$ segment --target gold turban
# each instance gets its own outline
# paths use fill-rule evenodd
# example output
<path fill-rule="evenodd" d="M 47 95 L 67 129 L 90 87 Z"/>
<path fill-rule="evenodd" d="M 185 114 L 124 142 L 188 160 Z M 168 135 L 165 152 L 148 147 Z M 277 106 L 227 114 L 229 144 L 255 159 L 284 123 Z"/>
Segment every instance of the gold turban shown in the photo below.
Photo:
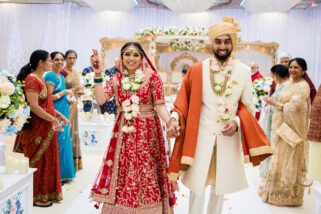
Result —
<path fill-rule="evenodd" d="M 232 41 L 233 47 L 233 49 L 235 49 L 238 41 L 238 37 L 237 33 L 241 31 L 241 30 L 238 23 L 231 17 L 225 17 L 221 22 L 212 26 L 208 29 L 208 34 L 211 42 L 213 43 L 214 39 L 218 37 L 219 36 L 227 34 L 229 35 Z"/>

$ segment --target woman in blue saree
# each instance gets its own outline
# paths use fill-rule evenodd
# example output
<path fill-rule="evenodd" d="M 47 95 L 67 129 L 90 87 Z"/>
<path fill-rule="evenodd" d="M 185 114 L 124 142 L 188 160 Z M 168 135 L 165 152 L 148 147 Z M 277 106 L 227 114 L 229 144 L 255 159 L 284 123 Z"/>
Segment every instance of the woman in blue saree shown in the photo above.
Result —
<path fill-rule="evenodd" d="M 54 106 L 57 112 L 58 111 L 63 115 L 69 120 L 70 118 L 70 112 L 69 103 L 67 95 L 73 95 L 72 91 L 66 88 L 65 80 L 62 74 L 60 74 L 60 70 L 62 69 L 64 61 L 64 57 L 62 53 L 58 52 L 52 52 L 51 57 L 53 62 L 52 71 L 45 74 L 45 81 L 49 91 L 52 95 L 54 102 Z M 62 132 L 58 132 L 58 144 L 60 164 L 61 181 L 64 183 L 72 180 L 75 176 L 75 170 L 73 158 L 72 147 L 72 140 L 70 128 L 70 124 L 64 124 Z"/>

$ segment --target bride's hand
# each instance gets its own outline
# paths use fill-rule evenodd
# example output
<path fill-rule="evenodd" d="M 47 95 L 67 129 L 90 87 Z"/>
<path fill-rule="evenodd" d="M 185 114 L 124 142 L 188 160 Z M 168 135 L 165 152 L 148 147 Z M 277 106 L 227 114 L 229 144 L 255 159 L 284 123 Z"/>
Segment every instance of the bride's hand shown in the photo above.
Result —
<path fill-rule="evenodd" d="M 93 49 L 93 61 L 94 59 L 93 69 L 95 73 L 96 78 L 97 77 L 100 77 L 102 72 L 102 66 L 101 62 L 99 58 L 99 55 L 97 49 Z"/>

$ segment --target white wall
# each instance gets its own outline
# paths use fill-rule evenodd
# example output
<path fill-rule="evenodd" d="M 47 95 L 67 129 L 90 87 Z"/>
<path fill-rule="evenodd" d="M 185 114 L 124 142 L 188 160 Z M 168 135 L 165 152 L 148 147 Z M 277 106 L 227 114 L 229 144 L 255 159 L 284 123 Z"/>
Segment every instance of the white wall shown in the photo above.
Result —
<path fill-rule="evenodd" d="M 110 37 L 117 37 L 132 38 L 136 32 L 144 27 L 167 26 L 173 25 L 180 26 L 190 26 L 207 27 L 218 22 L 225 16 L 234 16 L 242 28 L 241 37 L 243 41 L 255 41 L 260 40 L 266 42 L 276 41 L 280 44 L 279 50 L 290 52 L 293 57 L 304 57 L 307 61 L 310 75 L 317 87 L 321 82 L 321 62 L 320 58 L 321 48 L 321 6 L 304 10 L 293 10 L 286 14 L 277 13 L 255 14 L 250 14 L 240 9 L 218 10 L 196 14 L 180 14 L 164 10 L 138 8 L 126 13 L 122 12 L 112 12 L 108 11 L 100 12 L 95 11 L 90 8 L 83 8 L 71 3 L 60 5 L 35 5 L 9 4 L 1 3 L 0 8 L 0 68 L 7 68 L 15 71 L 28 62 L 30 54 L 33 50 L 41 48 L 50 51 L 58 50 L 63 52 L 70 48 L 78 51 L 79 59 L 76 68 L 80 70 L 87 66 L 92 48 L 100 48 L 99 39 L 105 36 Z"/>

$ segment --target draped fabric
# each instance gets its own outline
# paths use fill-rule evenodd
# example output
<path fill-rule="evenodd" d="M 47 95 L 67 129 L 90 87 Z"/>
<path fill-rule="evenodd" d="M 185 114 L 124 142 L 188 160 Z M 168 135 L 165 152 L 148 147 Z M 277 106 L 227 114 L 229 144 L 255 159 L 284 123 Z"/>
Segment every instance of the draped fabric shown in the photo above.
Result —
<path fill-rule="evenodd" d="M 70 104 L 70 116 L 71 126 L 72 146 L 72 151 L 74 159 L 74 163 L 76 171 L 80 170 L 83 168 L 82 163 L 82 157 L 80 145 L 79 131 L 78 124 L 78 116 L 77 101 L 73 104 Z M 76 89 L 77 86 L 80 86 L 80 82 L 76 71 L 74 70 L 70 73 L 63 69 L 60 73 L 65 77 L 66 85 L 67 89 L 72 89 L 76 98 L 76 100 L 78 100 L 79 95 L 77 90 Z"/>
<path fill-rule="evenodd" d="M 283 104 L 283 111 L 278 110 L 274 112 L 273 117 L 271 140 L 274 147 L 274 153 L 271 160 L 270 166 L 259 189 L 259 194 L 265 202 L 280 206 L 300 206 L 303 202 L 305 179 L 306 181 L 308 154 L 308 143 L 307 139 L 310 108 L 310 89 L 308 84 L 303 80 L 295 83 L 291 81 L 286 82 L 277 100 Z M 277 134 L 277 131 L 284 122 L 303 140 L 294 147 L 290 146 L 286 141 Z M 282 133 L 286 135 L 291 133 Z"/>
<path fill-rule="evenodd" d="M 58 150 L 57 134 L 52 128 L 52 124 L 49 122 L 37 116 L 35 113 L 31 112 L 31 128 L 23 128 L 19 134 L 17 135 L 14 147 L 14 152 L 22 152 L 25 156 L 29 158 L 29 164 L 31 168 L 36 168 L 37 170 L 33 176 L 33 196 L 34 202 L 39 201 L 43 202 L 52 201 L 58 201 L 62 200 L 62 194 L 60 174 Z M 39 104 L 45 111 L 55 117 L 55 111 L 51 95 L 47 93 L 48 91 L 44 82 L 31 74 L 25 78 L 25 83 L 24 92 L 31 92 L 39 94 Z"/>
<path fill-rule="evenodd" d="M 304 57 L 307 61 L 310 76 L 316 86 L 321 83 L 321 62 L 318 58 L 321 54 L 321 27 L 320 23 L 321 15 L 321 7 L 291 10 L 286 13 L 269 13 L 257 14 L 249 13 L 242 9 L 231 9 L 217 10 L 195 14 L 183 14 L 165 10 L 145 8 L 136 8 L 128 12 L 119 12 L 109 11 L 99 12 L 87 7 L 80 7 L 73 3 L 57 4 L 14 4 L 0 3 L 0 38 L 1 42 L 0 57 L 0 66 L 16 72 L 29 60 L 29 55 L 34 49 L 41 48 L 51 51 L 59 50 L 63 52 L 69 49 L 75 49 L 79 55 L 76 69 L 81 70 L 88 66 L 88 61 L 90 57 L 92 48 L 97 48 L 101 46 L 99 41 L 103 36 L 114 38 L 118 37 L 127 38 L 133 38 L 134 34 L 145 27 L 187 26 L 208 27 L 219 22 L 226 16 L 234 17 L 242 29 L 240 36 L 242 41 L 251 41 L 276 42 L 280 45 L 279 50 L 288 52 L 294 57 Z M 268 74 L 269 68 L 259 65 L 263 74 Z M 113 66 L 113 60 L 107 60 L 107 67 Z M 245 62 L 249 61 L 241 58 Z M 33 32 L 37 32 L 36 36 Z"/>
<path fill-rule="evenodd" d="M 260 115 L 259 123 L 261 126 L 268 139 L 270 142 L 271 143 L 271 133 L 272 121 L 272 117 L 274 112 L 274 108 L 269 105 L 265 105 L 267 106 L 264 106 L 261 112 L 261 117 Z M 272 157 L 268 157 L 267 159 L 260 163 L 260 177 L 264 177 L 265 174 L 268 168 L 270 161 Z M 276 100 L 278 100 L 280 92 L 281 92 L 284 86 L 284 84 L 279 84 L 281 85 L 277 85 L 275 91 L 271 97 L 275 99 Z M 271 144 L 272 148 L 273 150 L 275 145 Z"/>
<path fill-rule="evenodd" d="M 164 98 L 161 80 L 155 71 L 151 70 L 145 74 L 144 81 L 136 95 L 140 97 L 140 113 L 138 117 L 133 119 L 133 125 L 137 131 L 124 134 L 122 130 L 123 125 L 126 124 L 124 117 L 124 113 L 120 110 L 117 115 L 113 130 L 113 134 L 108 147 L 100 170 L 92 188 L 91 196 L 96 202 L 104 203 L 102 213 L 168 213 L 169 201 L 169 188 L 166 170 L 167 166 L 166 162 L 165 145 L 160 121 L 158 115 L 154 110 L 154 106 L 165 103 Z M 132 96 L 132 92 L 124 91 L 121 87 L 121 74 L 120 71 L 107 82 L 105 92 L 107 97 L 111 97 L 115 94 L 117 103 L 121 103 Z"/>
<path fill-rule="evenodd" d="M 308 177 L 311 178 L 316 181 L 321 182 L 321 172 L 320 168 L 321 162 L 321 122 L 320 124 L 321 116 L 321 86 L 320 84 L 318 91 L 314 100 L 311 108 L 310 121 L 310 125 L 309 129 L 308 138 L 310 140 L 309 159 Z"/>
<path fill-rule="evenodd" d="M 75 170 L 73 158 L 72 147 L 72 139 L 70 127 L 69 125 L 63 125 L 63 131 L 58 132 L 58 144 L 60 164 L 61 179 L 62 181 L 67 180 L 72 180 L 75 176 Z M 60 80 L 54 72 L 48 72 L 45 76 L 46 83 L 54 86 L 53 95 L 67 89 L 66 88 L 65 80 L 62 74 L 60 74 Z M 58 111 L 69 120 L 70 118 L 70 114 L 69 103 L 67 97 L 67 93 L 60 98 L 54 101 L 54 106 L 57 112 Z"/>

